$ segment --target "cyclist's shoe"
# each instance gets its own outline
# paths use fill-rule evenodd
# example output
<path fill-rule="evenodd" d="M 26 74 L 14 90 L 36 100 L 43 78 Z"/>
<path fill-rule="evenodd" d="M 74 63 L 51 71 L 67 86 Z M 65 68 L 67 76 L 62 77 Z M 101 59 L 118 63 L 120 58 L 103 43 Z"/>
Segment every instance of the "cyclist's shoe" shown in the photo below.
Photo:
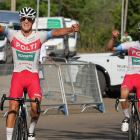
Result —
<path fill-rule="evenodd" d="M 28 140 L 36 140 L 35 135 L 34 133 L 28 133 Z"/>
<path fill-rule="evenodd" d="M 129 129 L 129 121 L 130 119 L 126 117 L 122 122 L 122 126 L 121 129 L 123 132 L 127 132 Z"/>

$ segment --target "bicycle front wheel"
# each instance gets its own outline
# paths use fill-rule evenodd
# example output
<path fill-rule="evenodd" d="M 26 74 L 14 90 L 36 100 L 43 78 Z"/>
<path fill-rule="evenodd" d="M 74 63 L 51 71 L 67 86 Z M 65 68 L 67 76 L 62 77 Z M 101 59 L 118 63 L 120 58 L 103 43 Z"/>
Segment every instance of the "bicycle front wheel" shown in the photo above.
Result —
<path fill-rule="evenodd" d="M 12 140 L 22 140 L 23 139 L 22 136 L 22 122 L 20 117 L 18 116 L 17 116 L 14 127 L 12 138 Z"/>
<path fill-rule="evenodd" d="M 22 132 L 23 140 L 26 140 L 27 138 L 27 123 L 26 116 L 25 109 L 23 109 L 23 122 L 22 120 L 23 127 Z"/>
<path fill-rule="evenodd" d="M 134 115 L 131 115 L 129 125 L 129 140 L 138 140 L 138 121 Z"/>

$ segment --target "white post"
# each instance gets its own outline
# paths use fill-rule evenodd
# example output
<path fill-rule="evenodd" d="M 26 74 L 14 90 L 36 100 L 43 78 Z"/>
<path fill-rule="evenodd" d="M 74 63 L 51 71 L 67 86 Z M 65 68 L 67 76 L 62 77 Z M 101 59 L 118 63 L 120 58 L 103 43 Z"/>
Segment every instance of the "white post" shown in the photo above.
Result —
<path fill-rule="evenodd" d="M 16 11 L 16 0 L 11 0 L 11 11 Z"/>
<path fill-rule="evenodd" d="M 125 12 L 124 23 L 124 29 L 122 30 L 126 31 L 127 24 L 127 20 L 128 10 L 128 4 L 129 0 L 126 0 Z"/>
<path fill-rule="evenodd" d="M 48 0 L 48 17 L 50 17 L 50 0 Z"/>
<path fill-rule="evenodd" d="M 39 11 L 39 0 L 37 0 L 37 12 L 36 25 L 36 31 L 38 31 L 38 23 Z"/>
<path fill-rule="evenodd" d="M 123 22 L 124 18 L 123 20 L 124 10 L 124 0 L 122 0 L 122 9 L 121 22 L 121 39 L 123 35 Z"/>

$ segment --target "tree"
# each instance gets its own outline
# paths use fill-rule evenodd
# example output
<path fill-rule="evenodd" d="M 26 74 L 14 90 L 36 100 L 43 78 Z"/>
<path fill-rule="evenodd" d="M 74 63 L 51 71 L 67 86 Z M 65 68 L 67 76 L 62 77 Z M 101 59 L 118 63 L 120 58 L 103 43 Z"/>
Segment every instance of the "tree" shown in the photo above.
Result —
<path fill-rule="evenodd" d="M 126 30 L 127 30 L 129 34 L 132 38 L 134 40 L 138 40 L 138 37 L 137 26 L 140 21 L 140 11 L 139 0 L 134 0 L 136 1 L 129 1 L 128 7 L 128 11 L 127 26 Z M 110 10 L 112 20 L 114 24 L 115 28 L 118 26 L 120 30 L 121 28 L 121 10 L 122 6 L 121 1 L 118 3 L 117 3 L 114 10 Z M 120 43 L 120 36 L 117 40 L 118 43 Z"/>

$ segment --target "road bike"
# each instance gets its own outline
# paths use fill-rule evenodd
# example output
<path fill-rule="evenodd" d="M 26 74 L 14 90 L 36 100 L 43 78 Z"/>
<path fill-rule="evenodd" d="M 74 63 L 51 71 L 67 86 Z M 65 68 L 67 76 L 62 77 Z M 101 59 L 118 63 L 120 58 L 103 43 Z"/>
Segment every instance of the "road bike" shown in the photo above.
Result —
<path fill-rule="evenodd" d="M 135 92 L 134 98 L 128 99 L 120 99 L 118 98 L 116 99 L 115 110 L 118 111 L 118 106 L 119 102 L 125 102 L 123 101 L 128 102 L 131 104 L 131 112 L 129 124 L 128 136 L 128 140 L 138 140 L 139 138 L 139 124 L 140 124 L 139 120 L 139 116 L 137 108 L 137 102 L 140 101 L 140 99 L 138 99 L 136 98 L 136 94 Z"/>
<path fill-rule="evenodd" d="M 24 91 L 24 95 L 23 98 L 14 98 L 6 97 L 6 95 L 5 93 L 1 99 L 1 104 L 0 106 L 2 111 L 3 109 L 4 101 L 7 100 L 11 100 L 18 101 L 19 103 L 18 111 L 16 117 L 16 119 L 13 132 L 12 139 L 13 140 L 26 140 L 27 138 L 27 126 L 26 113 L 25 102 L 32 102 L 36 103 L 37 109 L 37 113 L 38 115 L 40 111 L 39 108 L 39 102 L 37 98 L 35 98 L 35 100 L 26 99 L 27 90 L 25 87 Z"/>

